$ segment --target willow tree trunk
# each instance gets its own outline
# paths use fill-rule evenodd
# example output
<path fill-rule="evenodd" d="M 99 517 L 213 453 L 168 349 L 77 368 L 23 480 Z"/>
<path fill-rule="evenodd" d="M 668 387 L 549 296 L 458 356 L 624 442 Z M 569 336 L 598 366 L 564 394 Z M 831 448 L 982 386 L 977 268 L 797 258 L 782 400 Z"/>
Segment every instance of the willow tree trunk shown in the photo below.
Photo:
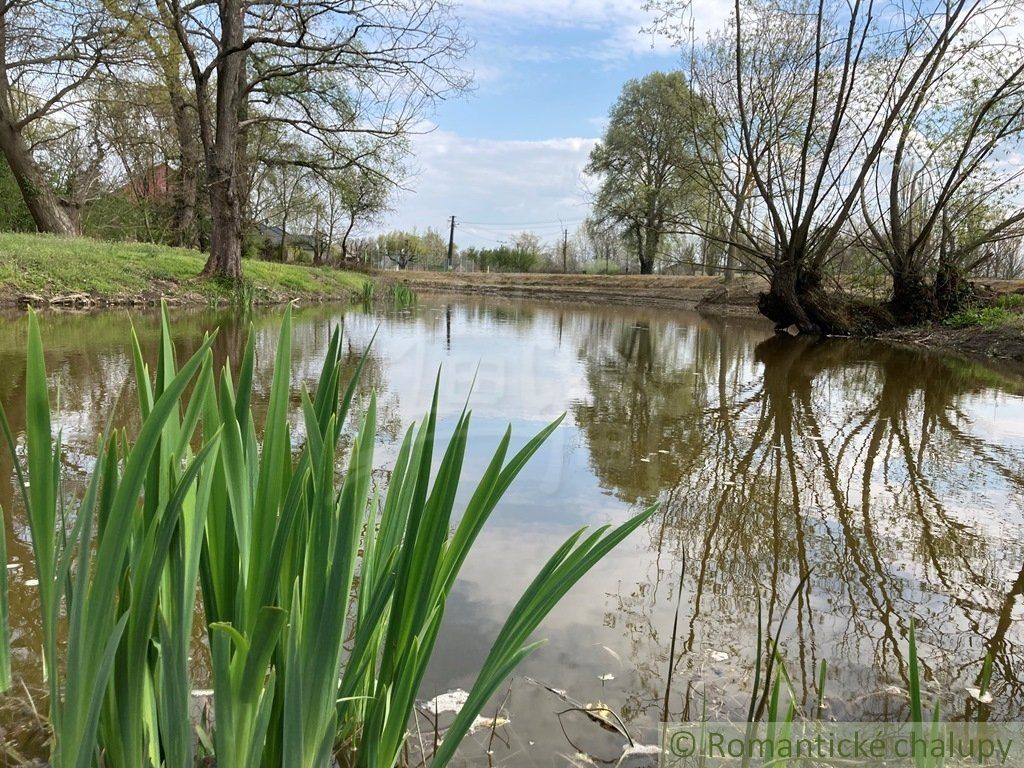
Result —
<path fill-rule="evenodd" d="M 773 269 L 769 285 L 769 291 L 759 296 L 758 307 L 762 314 L 775 323 L 777 329 L 783 329 L 795 325 L 801 333 L 819 333 L 823 330 L 811 317 L 804 305 L 804 283 L 799 268 L 793 259 L 788 258 L 779 262 Z"/>
<path fill-rule="evenodd" d="M 32 157 L 31 149 L 14 122 L 6 115 L 0 115 L 0 146 L 20 190 L 25 203 L 38 231 L 53 234 L 74 236 L 81 233 L 79 213 L 76 206 L 61 199 L 53 190 L 43 170 Z"/>
<path fill-rule="evenodd" d="M 905 324 L 914 324 L 934 318 L 937 310 L 935 290 L 928 283 L 923 274 L 909 265 L 892 273 L 892 293 L 887 307 L 898 322 Z"/>
<path fill-rule="evenodd" d="M 210 254 L 203 272 L 205 276 L 221 278 L 233 282 L 241 281 L 241 262 L 243 247 L 242 216 L 241 206 L 226 184 L 211 185 L 210 194 L 211 210 Z"/>

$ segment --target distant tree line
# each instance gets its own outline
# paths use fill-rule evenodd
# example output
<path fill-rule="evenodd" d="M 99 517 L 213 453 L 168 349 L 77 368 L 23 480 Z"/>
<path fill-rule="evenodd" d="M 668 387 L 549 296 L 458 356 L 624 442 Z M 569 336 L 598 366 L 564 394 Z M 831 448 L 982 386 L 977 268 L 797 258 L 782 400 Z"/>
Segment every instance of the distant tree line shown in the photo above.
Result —
<path fill-rule="evenodd" d="M 658 30 L 675 37 L 683 54 L 683 72 L 654 74 L 626 85 L 587 167 L 599 183 L 594 198 L 594 221 L 612 232 L 633 252 L 642 272 L 684 262 L 728 275 L 740 268 L 763 275 L 770 285 L 759 301 L 761 312 L 781 326 L 797 325 L 802 331 L 843 333 L 948 316 L 973 300 L 972 276 L 1020 276 L 1024 260 L 1024 195 L 1020 155 L 1024 126 L 1024 41 L 1019 31 L 1024 11 L 1019 4 L 987 0 L 947 0 L 933 5 L 900 0 L 734 0 L 730 21 L 701 40 L 691 33 L 689 0 L 655 0 L 647 5 L 659 13 Z M 883 302 L 866 300 L 865 284 L 883 285 Z"/>
<path fill-rule="evenodd" d="M 69 235 L 85 232 L 161 241 L 208 250 L 207 274 L 231 280 L 240 279 L 243 253 L 258 243 L 269 257 L 284 258 L 295 244 L 290 232 L 305 232 L 315 261 L 336 253 L 345 258 L 355 231 L 386 210 L 391 192 L 403 176 L 409 135 L 434 103 L 464 89 L 469 81 L 458 65 L 467 50 L 457 21 L 446 0 L 194 0 L 11 0 L 0 5 L 0 196 L 4 204 L 0 226 Z"/>

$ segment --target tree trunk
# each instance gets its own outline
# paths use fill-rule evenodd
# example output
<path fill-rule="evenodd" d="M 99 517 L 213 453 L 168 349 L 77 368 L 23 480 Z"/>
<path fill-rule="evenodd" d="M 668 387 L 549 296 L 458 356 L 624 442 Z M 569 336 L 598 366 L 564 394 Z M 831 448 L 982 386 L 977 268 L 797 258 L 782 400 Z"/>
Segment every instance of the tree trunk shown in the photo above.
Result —
<path fill-rule="evenodd" d="M 286 262 L 286 241 L 288 217 L 288 209 L 286 205 L 284 212 L 281 227 L 281 238 L 279 248 L 279 260 L 282 264 Z"/>
<path fill-rule="evenodd" d="M 646 229 L 638 237 L 639 247 L 638 252 L 640 271 L 641 274 L 653 274 L 653 269 L 657 253 L 659 239 L 658 234 L 650 229 Z"/>
<path fill-rule="evenodd" d="M 0 116 L 0 145 L 38 231 L 53 234 L 72 236 L 81 234 L 79 212 L 76 206 L 59 198 L 50 185 L 44 172 L 32 157 L 31 149 L 12 121 Z"/>
<path fill-rule="evenodd" d="M 902 324 L 912 324 L 933 319 L 936 313 L 936 301 L 935 292 L 918 270 L 907 268 L 892 273 L 892 293 L 888 306 L 895 319 Z"/>
<path fill-rule="evenodd" d="M 787 258 L 776 265 L 772 273 L 768 292 L 759 296 L 758 304 L 759 312 L 775 323 L 777 330 L 782 330 L 794 325 L 803 333 L 820 333 L 822 329 L 809 315 L 802 302 L 803 287 L 799 272 L 792 259 Z"/>
<path fill-rule="evenodd" d="M 326 240 L 326 249 L 325 260 L 330 261 L 332 257 L 335 222 L 335 214 L 333 202 L 331 203 L 330 208 L 328 226 L 328 230 Z"/>
<path fill-rule="evenodd" d="M 234 282 L 241 281 L 241 261 L 243 246 L 240 207 L 230 197 L 229 190 L 219 187 L 211 189 L 211 225 L 210 254 L 203 272 L 205 276 L 214 277 Z"/>
<path fill-rule="evenodd" d="M 244 4 L 239 0 L 222 0 L 219 5 L 221 36 L 219 47 L 223 51 L 217 65 L 215 109 L 216 121 L 211 121 L 205 108 L 206 120 L 201 119 L 206 150 L 211 223 L 210 254 L 202 275 L 238 283 L 241 279 L 242 265 L 245 184 L 240 162 L 244 157 L 245 149 L 240 120 L 246 109 L 247 97 L 245 87 L 246 50 L 244 46 Z M 196 94 L 201 101 L 204 95 Z"/>
<path fill-rule="evenodd" d="M 324 250 L 323 239 L 320 234 L 320 212 L 318 207 L 315 212 L 313 238 L 313 264 L 319 266 L 324 264 Z"/>
<path fill-rule="evenodd" d="M 342 263 L 346 262 L 348 258 L 348 242 L 355 223 L 355 217 L 350 215 L 349 223 L 341 240 L 341 247 Z"/>
<path fill-rule="evenodd" d="M 174 186 L 174 205 L 172 217 L 173 244 L 182 247 L 196 247 L 199 243 L 197 216 L 198 186 L 200 159 L 200 147 L 194 122 L 190 117 L 191 108 L 184 96 L 178 89 L 171 87 L 169 93 L 179 151 L 179 167 Z"/>

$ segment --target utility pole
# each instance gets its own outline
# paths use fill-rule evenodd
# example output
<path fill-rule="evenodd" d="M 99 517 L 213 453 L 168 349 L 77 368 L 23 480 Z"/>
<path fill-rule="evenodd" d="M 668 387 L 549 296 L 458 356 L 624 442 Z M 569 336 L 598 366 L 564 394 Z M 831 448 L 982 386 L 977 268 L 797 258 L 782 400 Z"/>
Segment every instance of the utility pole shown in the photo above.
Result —
<path fill-rule="evenodd" d="M 562 250 L 563 270 L 563 274 L 567 274 L 567 256 L 568 242 L 567 244 L 568 236 L 568 230 L 567 228 L 563 230 L 563 246 Z"/>
<path fill-rule="evenodd" d="M 447 256 L 447 271 L 452 271 L 453 267 L 454 237 L 456 218 L 453 214 L 450 218 L 450 232 Z"/>

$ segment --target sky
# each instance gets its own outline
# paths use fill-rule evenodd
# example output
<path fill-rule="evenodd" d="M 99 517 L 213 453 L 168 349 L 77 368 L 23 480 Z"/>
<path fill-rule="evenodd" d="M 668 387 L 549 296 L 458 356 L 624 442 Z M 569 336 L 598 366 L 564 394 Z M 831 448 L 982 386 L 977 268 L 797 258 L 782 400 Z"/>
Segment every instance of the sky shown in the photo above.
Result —
<path fill-rule="evenodd" d="M 625 82 L 656 70 L 676 69 L 681 56 L 666 40 L 641 31 L 651 21 L 640 0 L 464 0 L 456 9 L 468 38 L 476 44 L 465 66 L 475 76 L 472 93 L 442 104 L 431 118 L 431 130 L 413 138 L 415 175 L 407 181 L 381 228 L 425 231 L 428 226 L 446 233 L 448 216 L 457 216 L 456 242 L 461 246 L 495 246 L 520 231 L 531 230 L 550 242 L 559 237 L 563 225 L 572 232 L 587 215 L 589 195 L 594 183 L 581 173 L 606 123 L 607 115 Z M 698 27 L 715 23 L 726 16 L 723 0 L 694 0 Z"/>

